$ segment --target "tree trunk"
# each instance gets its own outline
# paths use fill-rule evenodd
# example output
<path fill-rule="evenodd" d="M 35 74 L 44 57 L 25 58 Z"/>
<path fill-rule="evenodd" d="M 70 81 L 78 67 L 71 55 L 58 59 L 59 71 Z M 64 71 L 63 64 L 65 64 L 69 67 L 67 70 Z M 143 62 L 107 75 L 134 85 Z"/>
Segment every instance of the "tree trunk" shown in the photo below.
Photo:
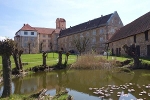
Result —
<path fill-rule="evenodd" d="M 62 68 L 62 51 L 59 51 L 59 56 L 58 67 L 61 68 Z"/>
<path fill-rule="evenodd" d="M 45 52 L 44 51 L 42 57 L 43 55 L 43 66 L 46 67 L 46 61 L 47 53 Z"/>
<path fill-rule="evenodd" d="M 65 64 L 64 62 L 64 66 L 65 68 L 68 62 L 68 59 L 69 53 L 66 53 Z"/>
<path fill-rule="evenodd" d="M 30 43 L 29 45 L 29 55 L 30 53 Z"/>
<path fill-rule="evenodd" d="M 23 69 L 22 66 L 21 55 L 19 55 L 19 61 L 20 69 L 22 70 Z"/>
<path fill-rule="evenodd" d="M 139 64 L 140 62 L 138 57 L 133 57 L 134 61 L 134 68 L 139 68 Z"/>
<path fill-rule="evenodd" d="M 11 67 L 10 56 L 6 55 L 2 55 L 2 59 L 3 69 L 3 77 L 4 87 L 2 95 L 2 97 L 7 97 L 11 95 Z"/>
<path fill-rule="evenodd" d="M 18 61 L 17 53 L 14 52 L 12 56 L 13 56 L 16 67 L 17 70 L 21 70 L 20 69 Z"/>

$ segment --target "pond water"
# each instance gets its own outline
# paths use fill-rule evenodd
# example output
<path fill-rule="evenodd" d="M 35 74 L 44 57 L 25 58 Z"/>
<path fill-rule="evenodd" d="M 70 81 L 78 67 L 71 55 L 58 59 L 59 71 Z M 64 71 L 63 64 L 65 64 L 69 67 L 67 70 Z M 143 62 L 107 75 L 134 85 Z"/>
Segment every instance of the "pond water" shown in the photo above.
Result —
<path fill-rule="evenodd" d="M 60 70 L 62 71 L 42 72 L 41 72 L 30 75 L 24 77 L 16 78 L 12 80 L 12 92 L 15 94 L 30 94 L 35 93 L 44 88 L 48 88 L 47 94 L 54 95 L 60 91 L 63 90 L 67 90 L 69 95 L 73 96 L 74 100 L 93 100 L 108 99 L 119 100 L 121 93 L 123 93 L 134 96 L 134 97 L 139 99 L 140 98 L 146 99 L 150 98 L 150 70 L 136 70 L 131 74 L 123 72 L 119 73 L 109 71 L 105 70 Z M 0 95 L 2 94 L 3 86 L 1 86 L 0 89 Z"/>

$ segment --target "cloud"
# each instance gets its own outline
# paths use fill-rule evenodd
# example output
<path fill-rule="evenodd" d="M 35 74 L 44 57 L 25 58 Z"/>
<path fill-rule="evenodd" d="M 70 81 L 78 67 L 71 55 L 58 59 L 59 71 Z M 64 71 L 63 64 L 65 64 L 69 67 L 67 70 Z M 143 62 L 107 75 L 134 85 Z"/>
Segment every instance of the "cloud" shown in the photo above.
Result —
<path fill-rule="evenodd" d="M 7 38 L 4 37 L 0 36 L 0 40 L 3 40 Z"/>

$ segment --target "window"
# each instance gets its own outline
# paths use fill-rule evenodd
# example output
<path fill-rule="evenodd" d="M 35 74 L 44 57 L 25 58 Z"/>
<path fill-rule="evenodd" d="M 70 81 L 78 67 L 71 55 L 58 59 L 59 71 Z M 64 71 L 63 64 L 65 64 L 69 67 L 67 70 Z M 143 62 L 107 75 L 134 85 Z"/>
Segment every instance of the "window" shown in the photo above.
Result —
<path fill-rule="evenodd" d="M 103 29 L 100 29 L 100 34 L 104 33 L 103 32 Z"/>
<path fill-rule="evenodd" d="M 80 37 L 83 37 L 83 33 L 80 33 Z"/>
<path fill-rule="evenodd" d="M 96 42 L 96 38 L 94 36 L 92 42 L 93 43 L 95 43 Z"/>
<path fill-rule="evenodd" d="M 93 30 L 93 35 L 96 35 L 96 30 Z"/>
<path fill-rule="evenodd" d="M 28 37 L 24 37 L 24 41 L 28 41 Z"/>
<path fill-rule="evenodd" d="M 24 32 L 24 35 L 28 35 L 28 32 Z"/>
<path fill-rule="evenodd" d="M 115 31 L 114 27 L 113 29 L 112 27 L 111 32 L 114 33 Z"/>
<path fill-rule="evenodd" d="M 46 40 L 43 40 L 43 42 L 46 42 Z"/>
<path fill-rule="evenodd" d="M 43 34 L 43 37 L 45 37 L 45 34 Z"/>
<path fill-rule="evenodd" d="M 100 42 L 103 42 L 104 41 L 103 37 L 100 37 Z"/>
<path fill-rule="evenodd" d="M 34 37 L 31 37 L 30 39 L 33 43 L 35 39 L 34 38 Z"/>
<path fill-rule="evenodd" d="M 134 35 L 134 43 L 136 43 L 136 35 Z"/>
<path fill-rule="evenodd" d="M 48 37 L 50 37 L 50 34 L 48 34 Z"/>
<path fill-rule="evenodd" d="M 89 32 L 88 33 L 87 31 L 86 36 L 89 36 Z"/>
<path fill-rule="evenodd" d="M 145 33 L 145 41 L 149 40 L 148 39 L 148 31 L 143 32 Z"/>
<path fill-rule="evenodd" d="M 31 32 L 31 35 L 34 35 L 34 32 Z"/>

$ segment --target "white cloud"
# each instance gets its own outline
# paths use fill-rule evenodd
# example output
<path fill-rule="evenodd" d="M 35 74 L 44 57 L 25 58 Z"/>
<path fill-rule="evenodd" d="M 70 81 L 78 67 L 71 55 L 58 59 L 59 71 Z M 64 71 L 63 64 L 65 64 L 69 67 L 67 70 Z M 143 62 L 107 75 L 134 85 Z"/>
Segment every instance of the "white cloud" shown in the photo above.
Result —
<path fill-rule="evenodd" d="M 0 36 L 0 40 L 3 40 L 7 38 L 4 37 Z"/>

